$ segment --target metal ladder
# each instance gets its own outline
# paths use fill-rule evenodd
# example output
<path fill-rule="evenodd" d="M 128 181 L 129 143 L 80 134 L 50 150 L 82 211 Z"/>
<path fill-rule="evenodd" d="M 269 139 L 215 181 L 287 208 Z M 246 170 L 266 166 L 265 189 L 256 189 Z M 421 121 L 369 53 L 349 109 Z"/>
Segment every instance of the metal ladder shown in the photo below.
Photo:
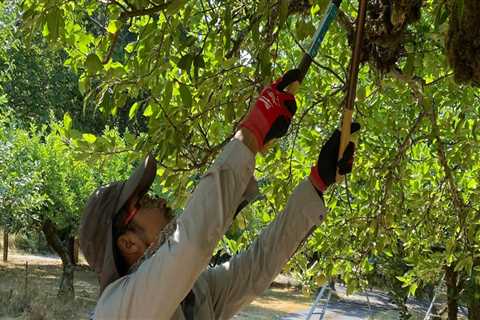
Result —
<path fill-rule="evenodd" d="M 328 285 L 324 285 L 326 286 L 323 286 L 316 298 L 314 303 L 311 308 L 306 318 L 306 320 L 310 320 L 314 314 L 319 316 L 319 320 L 323 320 L 324 317 L 331 297 L 331 289 Z M 317 306 L 319 306 L 321 311 L 317 312 L 316 313 Z M 326 293 L 327 297 L 323 299 L 323 297 Z"/>
<path fill-rule="evenodd" d="M 437 318 L 441 318 L 441 316 L 432 314 L 432 310 L 436 300 L 438 292 L 439 292 L 444 280 L 445 276 L 445 274 L 444 274 L 438 285 L 435 289 L 434 291 L 434 295 L 426 314 L 424 320 L 431 320 Z"/>

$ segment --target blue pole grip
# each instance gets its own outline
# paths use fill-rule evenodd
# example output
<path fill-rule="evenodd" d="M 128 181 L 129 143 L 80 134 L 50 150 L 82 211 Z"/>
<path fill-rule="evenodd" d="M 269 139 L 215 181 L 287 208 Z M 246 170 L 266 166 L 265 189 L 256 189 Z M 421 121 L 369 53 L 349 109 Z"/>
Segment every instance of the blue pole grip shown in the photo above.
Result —
<path fill-rule="evenodd" d="M 332 0 L 328 5 L 326 13 L 323 18 L 319 27 L 314 34 L 312 44 L 307 52 L 313 59 L 317 55 L 318 51 L 328 29 L 331 23 L 335 18 L 337 14 L 338 8 L 336 4 Z"/>

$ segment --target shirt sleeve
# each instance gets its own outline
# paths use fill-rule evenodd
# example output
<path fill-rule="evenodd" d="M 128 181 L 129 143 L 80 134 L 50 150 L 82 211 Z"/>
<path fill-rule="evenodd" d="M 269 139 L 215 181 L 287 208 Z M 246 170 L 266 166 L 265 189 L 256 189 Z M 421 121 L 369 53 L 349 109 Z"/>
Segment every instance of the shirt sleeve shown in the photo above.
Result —
<path fill-rule="evenodd" d="M 199 275 L 207 266 L 216 245 L 232 222 L 232 218 L 246 188 L 253 175 L 255 161 L 253 153 L 241 142 L 237 140 L 232 140 L 218 157 L 213 166 L 202 178 L 195 191 L 191 196 L 183 214 L 177 220 L 177 227 L 174 232 L 152 257 L 141 264 L 137 271 L 124 277 L 109 285 L 104 291 L 97 304 L 95 315 L 97 320 L 104 319 L 170 319 L 181 302 L 190 290 Z"/>
<path fill-rule="evenodd" d="M 214 307 L 216 319 L 228 319 L 237 313 L 241 307 L 249 303 L 257 296 L 267 289 L 273 280 L 280 272 L 285 264 L 295 252 L 300 244 L 314 226 L 320 224 L 326 212 L 323 201 L 312 186 L 311 182 L 306 179 L 295 190 L 289 200 L 286 209 L 265 229 L 254 243 L 245 251 L 235 256 L 229 261 L 208 271 L 207 276 Z"/>

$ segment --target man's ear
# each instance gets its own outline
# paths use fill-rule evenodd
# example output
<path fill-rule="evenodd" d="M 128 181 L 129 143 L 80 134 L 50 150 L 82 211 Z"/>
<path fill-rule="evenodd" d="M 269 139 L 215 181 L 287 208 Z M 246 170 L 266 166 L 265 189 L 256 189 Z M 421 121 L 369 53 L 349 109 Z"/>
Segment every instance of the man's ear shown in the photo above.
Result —
<path fill-rule="evenodd" d="M 118 237 L 116 244 L 120 251 L 124 256 L 132 255 L 136 255 L 141 250 L 140 246 L 140 242 L 138 238 L 134 233 L 130 232 L 126 232 Z"/>

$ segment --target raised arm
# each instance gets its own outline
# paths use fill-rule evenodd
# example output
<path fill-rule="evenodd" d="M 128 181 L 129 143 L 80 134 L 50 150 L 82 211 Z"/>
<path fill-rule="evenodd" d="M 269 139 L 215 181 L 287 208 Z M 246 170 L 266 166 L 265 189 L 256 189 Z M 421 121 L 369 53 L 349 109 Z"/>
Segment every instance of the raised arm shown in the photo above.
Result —
<path fill-rule="evenodd" d="M 249 303 L 257 296 L 267 289 L 273 280 L 280 272 L 285 264 L 295 252 L 301 242 L 308 234 L 311 229 L 322 221 L 326 211 L 323 203 L 310 181 L 305 180 L 293 192 L 284 211 L 276 217 L 246 251 L 235 256 L 229 261 L 208 271 L 205 276 L 211 292 L 216 319 L 228 319 L 237 313 L 241 307 Z"/>
<path fill-rule="evenodd" d="M 322 194 L 328 186 L 334 183 L 337 167 L 342 175 L 349 172 L 352 168 L 354 145 L 350 144 L 341 160 L 337 161 L 338 149 L 340 137 L 339 131 L 336 131 L 323 147 L 316 165 L 312 169 L 312 175 L 300 184 L 292 194 L 284 211 L 264 230 L 256 241 L 245 251 L 235 256 L 228 262 L 209 271 L 205 275 L 213 301 L 216 319 L 227 319 L 233 316 L 244 305 L 249 303 L 266 289 L 280 272 L 285 264 L 294 253 L 304 238 L 309 234 L 310 230 L 321 222 L 326 213 Z M 359 130 L 358 124 L 353 124 L 353 131 Z"/>
<path fill-rule="evenodd" d="M 234 138 L 217 158 L 213 166 L 202 178 L 195 191 L 191 196 L 183 214 L 177 220 L 176 229 L 163 245 L 148 259 L 142 263 L 137 271 L 108 286 L 96 306 L 96 319 L 170 319 L 181 302 L 188 293 L 201 272 L 206 268 L 215 247 L 232 222 L 233 217 L 248 184 L 253 177 L 254 165 L 254 154 L 270 140 L 285 134 L 293 114 L 286 107 L 284 103 L 295 101 L 292 95 L 279 91 L 274 84 L 265 89 L 247 116 Z M 120 305 L 112 303 L 112 301 L 125 301 Z M 265 92 L 273 93 L 273 96 L 266 95 Z"/>

